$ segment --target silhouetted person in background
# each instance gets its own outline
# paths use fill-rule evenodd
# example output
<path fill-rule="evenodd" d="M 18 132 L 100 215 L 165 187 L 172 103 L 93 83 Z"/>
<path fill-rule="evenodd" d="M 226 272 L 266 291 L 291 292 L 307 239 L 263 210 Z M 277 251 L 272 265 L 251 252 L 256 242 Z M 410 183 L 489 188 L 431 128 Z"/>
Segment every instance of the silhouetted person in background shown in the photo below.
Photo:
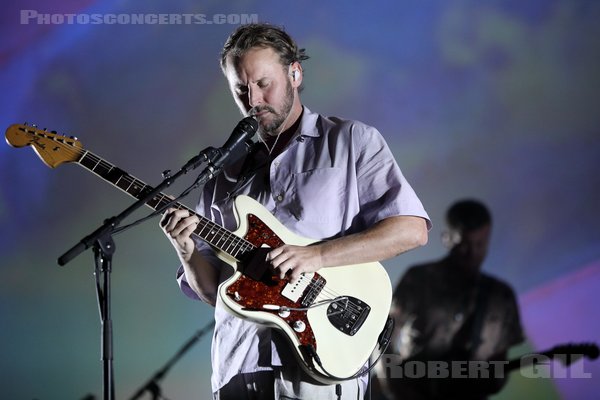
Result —
<path fill-rule="evenodd" d="M 441 238 L 450 252 L 441 260 L 409 268 L 395 289 L 391 314 L 395 320 L 395 329 L 388 352 L 394 354 L 386 359 L 393 363 L 379 362 L 377 375 L 383 392 L 391 399 L 485 399 L 488 395 L 498 392 L 506 383 L 500 363 L 489 363 L 496 360 L 506 360 L 507 352 L 510 347 L 524 341 L 515 294 L 509 285 L 480 271 L 486 256 L 491 235 L 492 221 L 490 213 L 484 204 L 475 200 L 462 200 L 451 206 L 446 215 L 447 229 Z M 398 377 L 399 370 L 390 370 L 389 365 L 400 365 L 404 368 L 402 378 Z M 485 363 L 474 363 L 477 359 Z"/>

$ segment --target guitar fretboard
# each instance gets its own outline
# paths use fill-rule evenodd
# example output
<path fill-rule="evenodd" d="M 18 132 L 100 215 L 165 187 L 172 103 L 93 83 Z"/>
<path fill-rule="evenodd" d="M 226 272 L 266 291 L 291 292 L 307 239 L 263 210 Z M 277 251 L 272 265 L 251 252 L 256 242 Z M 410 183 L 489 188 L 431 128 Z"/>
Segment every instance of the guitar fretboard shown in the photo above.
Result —
<path fill-rule="evenodd" d="M 84 151 L 77 163 L 92 172 L 101 178 L 135 198 L 140 199 L 153 189 L 153 188 L 145 183 L 98 156 L 88 151 Z M 255 248 L 253 244 L 246 240 L 237 236 L 228 230 L 202 216 L 197 214 L 192 210 L 179 202 L 175 202 L 171 206 L 180 209 L 184 209 L 198 216 L 200 221 L 194 233 L 196 235 L 214 247 L 221 250 L 239 260 L 242 256 Z M 149 207 L 162 213 L 171 200 L 167 195 L 160 193 L 146 203 Z"/>

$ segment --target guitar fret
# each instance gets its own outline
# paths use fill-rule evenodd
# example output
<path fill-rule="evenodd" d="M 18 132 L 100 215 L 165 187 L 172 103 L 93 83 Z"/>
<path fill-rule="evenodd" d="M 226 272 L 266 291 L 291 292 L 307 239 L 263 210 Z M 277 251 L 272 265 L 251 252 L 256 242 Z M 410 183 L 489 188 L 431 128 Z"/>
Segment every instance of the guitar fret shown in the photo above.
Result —
<path fill-rule="evenodd" d="M 152 188 L 119 168 L 86 150 L 77 163 L 94 173 L 133 197 L 139 199 Z M 253 244 L 204 217 L 196 214 L 200 219 L 200 221 L 194 233 L 209 244 L 229 254 L 237 259 L 242 255 L 255 248 Z M 162 193 L 160 193 L 145 203 L 151 208 L 158 210 L 170 203 L 171 198 Z M 187 210 L 191 213 L 195 214 L 193 210 L 180 203 L 174 203 L 172 206 L 182 210 Z"/>
<path fill-rule="evenodd" d="M 169 201 L 165 201 L 165 196 L 163 196 L 159 194 L 150 200 L 149 200 L 147 204 L 152 208 L 156 210 L 159 209 L 163 208 L 168 202 Z"/>
<path fill-rule="evenodd" d="M 239 259 L 239 256 L 244 254 L 256 247 L 245 239 L 239 237 L 226 229 L 204 217 L 197 214 L 200 220 L 198 225 L 194 233 L 202 239 L 217 248 L 233 256 L 234 258 Z"/>
<path fill-rule="evenodd" d="M 232 253 L 236 251 L 239 247 L 241 244 L 240 239 L 236 236 L 232 234 L 229 234 L 230 238 L 231 246 L 229 247 L 233 250 L 231 250 Z"/>
<path fill-rule="evenodd" d="M 226 242 L 222 232 L 220 232 L 220 229 L 216 229 L 217 234 L 216 232 L 215 236 L 217 240 L 216 239 L 215 245 L 221 249 L 223 249 L 223 246 L 221 242 Z"/>
<path fill-rule="evenodd" d="M 238 242 L 234 247 L 233 251 L 230 253 L 235 256 L 234 257 L 238 258 L 241 253 L 240 254 L 240 249 L 242 248 L 244 244 L 240 241 L 238 241 Z"/>
<path fill-rule="evenodd" d="M 92 153 L 88 152 L 86 152 L 81 158 L 79 162 L 80 164 L 93 171 L 91 164 L 90 166 L 90 161 L 93 162 L 94 156 Z"/>
<path fill-rule="evenodd" d="M 233 252 L 231 251 L 232 245 L 234 249 L 235 247 L 235 241 L 230 238 L 229 239 L 227 242 L 228 243 L 227 247 L 224 249 L 227 253 L 231 254 Z"/>
<path fill-rule="evenodd" d="M 254 245 L 246 246 L 248 245 L 244 244 L 234 253 L 232 253 L 232 254 L 235 258 L 239 260 L 243 258 L 243 256 L 256 248 Z"/>
<path fill-rule="evenodd" d="M 197 235 L 204 239 L 208 235 L 203 231 L 206 229 L 210 229 L 210 226 L 202 221 L 200 222 L 205 224 L 201 225 L 199 224 L 196 230 L 197 231 Z M 198 229 L 198 228 L 200 228 L 199 232 Z"/>
<path fill-rule="evenodd" d="M 101 168 L 107 171 L 105 172 L 108 173 L 113 167 L 113 165 L 108 163 L 101 159 L 100 159 L 99 163 L 96 166 L 96 168 Z"/>
<path fill-rule="evenodd" d="M 126 176 L 122 175 L 123 176 L 120 176 L 115 184 L 117 187 L 125 191 L 128 191 L 126 190 L 129 185 L 129 184 L 126 180 Z M 121 182 L 125 183 L 126 186 L 122 186 L 121 183 Z"/>
<path fill-rule="evenodd" d="M 92 169 L 95 173 L 95 169 L 99 163 L 100 163 L 102 159 L 98 159 L 98 160 L 95 165 Z"/>
<path fill-rule="evenodd" d="M 232 241 L 231 237 L 233 236 L 231 235 L 230 235 L 228 231 L 223 231 L 221 235 L 221 238 L 223 242 L 223 248 L 224 246 L 227 250 L 230 246 Z M 225 251 L 229 252 L 228 250 Z"/>
<path fill-rule="evenodd" d="M 171 200 L 166 196 L 162 195 L 164 194 L 160 194 L 154 199 L 157 199 L 157 208 L 162 208 L 168 204 Z"/>
<path fill-rule="evenodd" d="M 110 170 L 110 168 L 106 168 L 108 167 L 100 162 L 96 164 L 96 165 L 94 168 L 94 172 L 98 173 L 100 175 L 107 175 Z"/>
<path fill-rule="evenodd" d="M 247 253 L 249 249 L 255 249 L 255 246 L 249 242 L 242 238 L 235 236 L 235 245 L 234 249 L 232 253 L 235 257 L 239 259 L 240 256 L 243 255 Z M 245 249 L 247 250 L 242 250 Z"/>
<path fill-rule="evenodd" d="M 125 189 L 127 193 L 129 193 L 130 187 L 134 184 L 135 180 L 132 180 L 127 188 Z"/>
<path fill-rule="evenodd" d="M 215 231 L 211 226 L 210 228 L 204 239 L 211 244 L 215 245 L 217 244 L 213 242 L 214 238 Z"/>
<path fill-rule="evenodd" d="M 135 197 L 138 198 L 143 197 L 139 195 L 143 192 L 146 185 L 139 181 L 135 179 L 134 179 L 128 191 L 128 193 L 129 193 Z"/>

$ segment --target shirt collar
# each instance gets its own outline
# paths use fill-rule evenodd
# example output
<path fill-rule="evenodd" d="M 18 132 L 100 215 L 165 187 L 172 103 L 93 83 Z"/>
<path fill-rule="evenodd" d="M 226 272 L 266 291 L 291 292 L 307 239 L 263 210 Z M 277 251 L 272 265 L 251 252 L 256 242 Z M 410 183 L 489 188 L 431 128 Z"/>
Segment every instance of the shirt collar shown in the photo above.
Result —
<path fill-rule="evenodd" d="M 307 106 L 303 106 L 304 109 L 298 132 L 297 136 L 304 136 L 317 137 L 322 136 L 317 127 L 317 122 L 319 115 L 310 111 Z"/>

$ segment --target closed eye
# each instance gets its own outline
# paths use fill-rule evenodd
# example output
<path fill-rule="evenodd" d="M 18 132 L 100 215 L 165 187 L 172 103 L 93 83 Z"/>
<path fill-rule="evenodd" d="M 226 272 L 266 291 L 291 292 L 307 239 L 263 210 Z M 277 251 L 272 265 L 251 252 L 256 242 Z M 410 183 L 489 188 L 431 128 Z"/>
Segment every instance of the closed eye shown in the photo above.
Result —
<path fill-rule="evenodd" d="M 235 92 L 237 96 L 243 96 L 247 94 L 248 92 L 248 86 L 240 84 L 235 87 Z M 268 87 L 270 85 L 271 81 L 271 80 L 266 78 L 262 78 L 256 82 L 256 86 L 260 89 L 264 89 Z"/>
<path fill-rule="evenodd" d="M 257 86 L 260 88 L 266 88 L 270 83 L 270 81 L 265 79 L 262 79 L 257 82 Z"/>
<path fill-rule="evenodd" d="M 246 86 L 239 86 L 235 88 L 235 93 L 239 96 L 244 95 L 248 93 L 248 90 Z"/>

